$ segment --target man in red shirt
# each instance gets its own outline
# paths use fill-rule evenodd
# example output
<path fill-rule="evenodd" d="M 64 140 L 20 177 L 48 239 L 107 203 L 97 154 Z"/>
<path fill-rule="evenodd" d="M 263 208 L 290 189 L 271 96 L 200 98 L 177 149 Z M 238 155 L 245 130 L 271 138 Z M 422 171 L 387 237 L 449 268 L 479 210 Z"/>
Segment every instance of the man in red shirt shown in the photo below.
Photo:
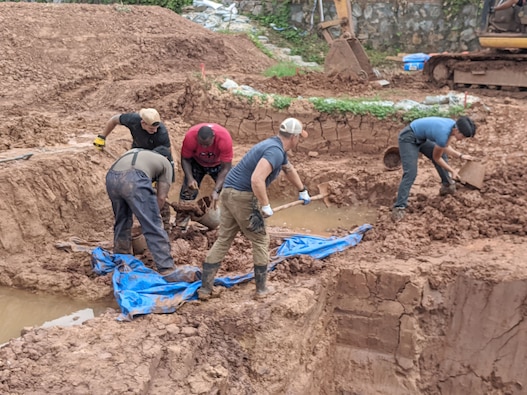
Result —
<path fill-rule="evenodd" d="M 200 184 L 207 173 L 216 182 L 211 197 L 215 207 L 226 176 L 232 166 L 233 152 L 232 139 L 227 129 L 218 124 L 212 123 L 202 123 L 192 126 L 186 133 L 182 144 L 181 153 L 181 162 L 184 173 L 184 178 L 180 193 L 180 200 L 193 200 L 198 196 Z M 188 218 L 180 218 L 177 221 L 178 226 L 185 229 L 188 222 Z"/>

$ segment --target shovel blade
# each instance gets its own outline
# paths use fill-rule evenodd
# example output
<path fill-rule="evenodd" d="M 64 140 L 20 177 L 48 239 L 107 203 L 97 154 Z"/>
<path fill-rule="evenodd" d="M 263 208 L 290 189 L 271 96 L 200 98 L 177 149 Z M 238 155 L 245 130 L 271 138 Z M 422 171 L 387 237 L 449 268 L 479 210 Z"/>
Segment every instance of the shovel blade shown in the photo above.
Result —
<path fill-rule="evenodd" d="M 469 161 L 463 165 L 459 172 L 459 177 L 463 184 L 467 184 L 478 189 L 482 189 L 485 173 L 485 165 L 479 162 Z"/>

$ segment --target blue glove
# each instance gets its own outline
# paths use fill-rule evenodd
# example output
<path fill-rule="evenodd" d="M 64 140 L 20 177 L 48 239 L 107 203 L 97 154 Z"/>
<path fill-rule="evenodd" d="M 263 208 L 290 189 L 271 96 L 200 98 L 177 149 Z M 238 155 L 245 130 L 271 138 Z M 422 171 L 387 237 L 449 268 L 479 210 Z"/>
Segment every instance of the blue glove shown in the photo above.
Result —
<path fill-rule="evenodd" d="M 305 189 L 299 192 L 299 200 L 303 200 L 304 201 L 304 205 L 309 204 L 311 200 L 311 198 L 307 190 L 307 188 L 303 188 Z"/>

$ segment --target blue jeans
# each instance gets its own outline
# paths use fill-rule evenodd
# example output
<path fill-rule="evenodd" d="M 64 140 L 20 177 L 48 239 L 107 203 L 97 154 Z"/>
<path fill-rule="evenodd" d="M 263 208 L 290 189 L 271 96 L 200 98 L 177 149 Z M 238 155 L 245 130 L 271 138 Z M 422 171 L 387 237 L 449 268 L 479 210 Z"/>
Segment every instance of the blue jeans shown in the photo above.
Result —
<path fill-rule="evenodd" d="M 191 159 L 192 170 L 192 174 L 193 178 L 197 181 L 199 187 L 203 179 L 206 174 L 210 175 L 216 183 L 216 181 L 219 173 L 221 169 L 221 164 L 217 166 L 213 167 L 204 167 L 199 164 L 195 159 Z M 180 193 L 180 200 L 194 200 L 198 196 L 199 190 L 192 190 L 188 188 L 188 181 L 185 175 L 181 188 Z"/>
<path fill-rule="evenodd" d="M 397 198 L 394 207 L 401 208 L 406 208 L 408 204 L 409 193 L 417 175 L 418 158 L 420 151 L 425 156 L 432 161 L 441 179 L 442 185 L 448 185 L 452 182 L 450 175 L 447 170 L 438 165 L 433 159 L 433 150 L 436 144 L 429 140 L 418 140 L 410 126 L 408 126 L 399 133 L 398 142 L 403 172 L 402 178 L 398 189 Z M 446 154 L 442 154 L 442 158 L 448 162 L 448 158 Z"/>
<path fill-rule="evenodd" d="M 130 170 L 122 171 L 109 170 L 106 177 L 106 189 L 111 201 L 115 218 L 114 231 L 114 253 L 129 254 L 131 249 L 131 230 L 133 222 L 133 215 L 135 215 L 139 222 L 148 247 L 158 270 L 174 268 L 174 262 L 171 255 L 169 238 L 163 226 L 155 192 L 152 187 L 152 180 L 142 171 L 135 169 Z"/>

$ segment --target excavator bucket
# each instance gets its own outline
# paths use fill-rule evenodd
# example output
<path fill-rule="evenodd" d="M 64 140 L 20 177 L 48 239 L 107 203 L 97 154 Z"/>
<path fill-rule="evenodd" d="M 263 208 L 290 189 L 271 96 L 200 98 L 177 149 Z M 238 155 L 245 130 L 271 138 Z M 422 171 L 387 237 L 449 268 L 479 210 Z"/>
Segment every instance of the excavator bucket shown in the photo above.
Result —
<path fill-rule="evenodd" d="M 324 65 L 324 70 L 326 74 L 333 75 L 337 74 L 355 79 L 368 80 L 376 78 L 367 55 L 358 39 L 354 37 L 352 38 L 341 38 L 333 40 L 331 47 L 326 57 Z"/>

